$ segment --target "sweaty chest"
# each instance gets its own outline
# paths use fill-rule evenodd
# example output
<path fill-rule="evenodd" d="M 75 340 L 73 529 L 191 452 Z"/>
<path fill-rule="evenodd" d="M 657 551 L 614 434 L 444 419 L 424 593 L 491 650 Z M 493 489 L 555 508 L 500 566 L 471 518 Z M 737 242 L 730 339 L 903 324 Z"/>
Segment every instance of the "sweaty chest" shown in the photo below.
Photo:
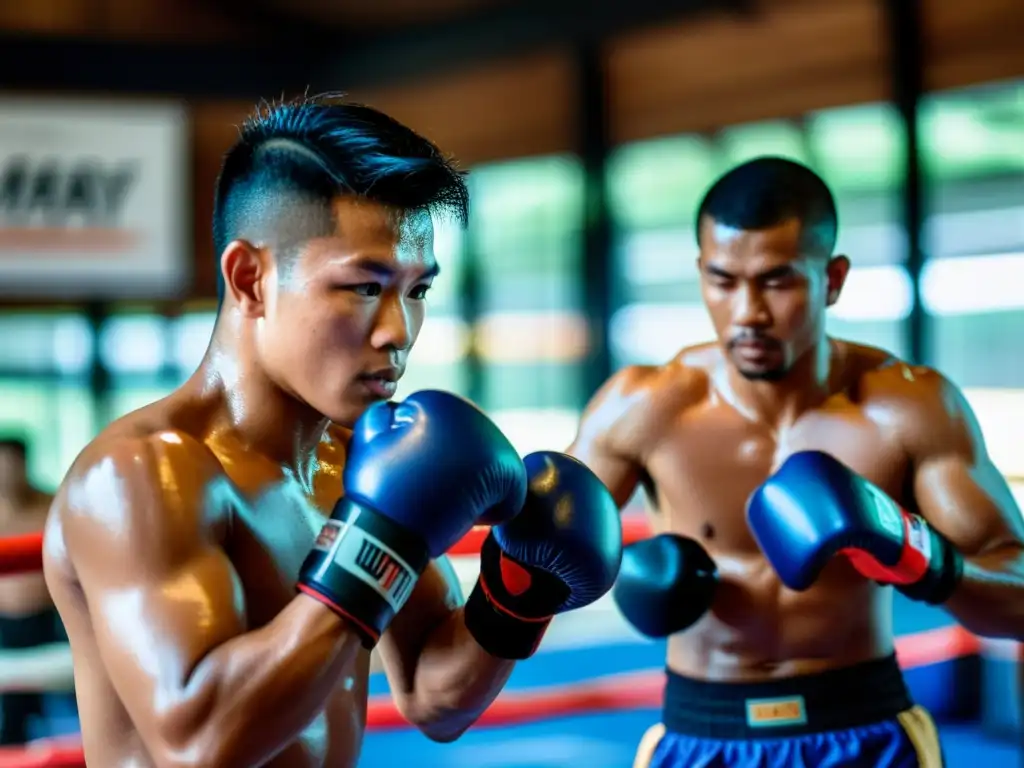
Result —
<path fill-rule="evenodd" d="M 812 449 L 829 453 L 897 499 L 901 498 L 907 465 L 898 437 L 857 408 L 840 406 L 806 415 L 790 427 L 777 433 L 750 421 L 725 406 L 710 406 L 681 420 L 655 448 L 648 463 L 652 496 L 658 511 L 659 528 L 702 540 L 717 550 L 725 550 L 740 554 L 758 551 L 746 523 L 745 509 L 748 498 L 791 454 Z"/>
<path fill-rule="evenodd" d="M 231 522 L 224 547 L 242 584 L 247 627 L 251 630 L 268 624 L 296 595 L 295 584 L 300 568 L 323 524 L 342 492 L 339 462 L 324 462 L 310 484 L 305 486 L 273 469 L 232 463 Z M 340 678 L 324 708 L 295 741 L 268 763 L 268 768 L 325 768 L 329 766 L 354 766 L 358 757 L 365 722 L 369 653 L 360 653 L 352 675 Z"/>
<path fill-rule="evenodd" d="M 290 479 L 269 478 L 264 482 L 242 489 L 235 504 L 230 536 L 226 548 L 243 586 L 249 628 L 256 628 L 269 622 L 295 595 L 295 583 L 301 566 L 335 501 L 341 495 L 340 482 L 335 493 L 328 493 L 318 489 L 312 494 Z"/>

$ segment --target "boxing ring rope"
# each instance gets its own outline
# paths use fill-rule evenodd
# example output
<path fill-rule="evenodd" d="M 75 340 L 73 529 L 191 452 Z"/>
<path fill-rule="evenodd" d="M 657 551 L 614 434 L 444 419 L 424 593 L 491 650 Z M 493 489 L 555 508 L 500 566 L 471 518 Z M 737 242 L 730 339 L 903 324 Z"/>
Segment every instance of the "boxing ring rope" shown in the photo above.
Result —
<path fill-rule="evenodd" d="M 590 680 L 522 691 L 505 690 L 482 715 L 474 727 L 505 727 L 585 714 L 660 708 L 666 676 L 661 668 L 603 676 Z M 954 625 L 896 637 L 896 651 L 901 667 L 907 669 L 980 652 L 980 640 L 958 626 Z M 83 768 L 85 764 L 80 738 L 75 736 L 32 742 L 23 746 L 0 747 L 0 768 Z M 29 534 L 0 538 L 0 575 L 12 575 L 40 569 L 42 562 L 42 534 Z M 369 697 L 366 731 L 391 731 L 410 727 L 387 694 Z M 487 533 L 487 527 L 477 527 L 448 551 L 451 556 L 476 555 Z M 647 522 L 641 518 L 623 517 L 624 542 L 631 543 L 652 535 Z"/>
<path fill-rule="evenodd" d="M 15 575 L 42 570 L 42 541 L 44 535 L 40 532 L 13 536 L 0 537 L 0 575 Z"/>
<path fill-rule="evenodd" d="M 42 542 L 43 534 L 40 532 L 0 538 L 0 575 L 14 575 L 41 570 L 42 566 Z M 447 552 L 451 556 L 464 556 L 478 554 L 489 529 L 485 526 L 476 526 Z M 651 532 L 646 520 L 623 517 L 623 537 L 626 544 L 633 543 L 649 536 Z"/>

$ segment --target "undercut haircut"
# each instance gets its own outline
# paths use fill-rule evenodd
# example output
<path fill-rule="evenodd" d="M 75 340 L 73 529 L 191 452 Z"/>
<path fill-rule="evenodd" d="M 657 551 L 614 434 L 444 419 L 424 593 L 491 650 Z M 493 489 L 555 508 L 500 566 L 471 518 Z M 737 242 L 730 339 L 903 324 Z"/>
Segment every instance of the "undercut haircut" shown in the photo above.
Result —
<path fill-rule="evenodd" d="M 213 218 L 213 242 L 217 264 L 217 300 L 223 301 L 225 287 L 219 258 L 232 240 L 245 239 L 256 245 L 272 246 L 278 260 L 312 237 L 328 235 L 334 228 L 331 201 L 346 194 L 390 207 L 401 213 L 427 212 L 451 218 L 464 227 L 468 221 L 469 195 L 464 173 L 430 141 L 378 110 L 328 94 L 275 104 L 264 103 L 241 127 L 238 140 L 226 155 L 216 185 Z"/>
<path fill-rule="evenodd" d="M 711 186 L 699 206 L 696 221 L 697 241 L 700 246 L 701 225 L 705 217 L 728 227 L 749 231 L 769 228 L 794 219 L 801 222 L 805 246 L 810 250 L 822 252 L 826 258 L 832 255 L 837 240 L 838 218 L 834 197 L 825 182 L 810 168 L 791 160 L 778 157 L 760 157 L 741 164 L 724 174 Z"/>

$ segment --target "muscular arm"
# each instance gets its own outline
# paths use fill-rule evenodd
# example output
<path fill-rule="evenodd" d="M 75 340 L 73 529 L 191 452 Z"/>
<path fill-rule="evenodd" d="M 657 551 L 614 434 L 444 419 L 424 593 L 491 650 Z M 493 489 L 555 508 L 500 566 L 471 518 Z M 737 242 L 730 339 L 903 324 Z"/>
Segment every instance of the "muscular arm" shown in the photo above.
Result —
<path fill-rule="evenodd" d="M 585 410 L 575 439 L 566 452 L 587 465 L 609 489 L 620 507 L 624 506 L 632 496 L 640 480 L 642 464 L 640 447 L 648 436 L 653 384 L 657 369 L 634 366 L 623 369 L 609 379 L 593 398 Z"/>
<path fill-rule="evenodd" d="M 170 433 L 143 440 L 122 441 L 80 469 L 67 487 L 62 523 L 64 544 L 85 596 L 99 651 L 108 675 L 157 767 L 260 765 L 293 741 L 321 708 L 340 675 L 349 673 L 361 643 L 335 614 L 315 600 L 299 595 L 267 626 L 247 632 L 239 578 L 212 533 L 214 505 L 208 505 L 210 487 L 220 475 L 215 459 L 188 437 Z"/>
<path fill-rule="evenodd" d="M 378 647 L 396 705 L 405 717 L 431 739 L 442 742 L 452 742 L 474 723 L 501 691 L 513 669 L 514 662 L 493 657 L 481 648 L 466 628 L 462 607 L 464 600 L 457 577 L 449 562 L 444 558 L 431 563 L 420 579 L 411 598 L 383 636 Z"/>
<path fill-rule="evenodd" d="M 917 378 L 915 419 L 907 430 L 910 453 L 913 463 L 913 489 L 918 511 L 958 549 L 965 558 L 963 580 L 945 607 L 964 627 L 982 636 L 1024 639 L 1024 521 L 1004 478 L 989 458 L 977 420 L 961 392 L 935 372 L 927 371 Z"/>

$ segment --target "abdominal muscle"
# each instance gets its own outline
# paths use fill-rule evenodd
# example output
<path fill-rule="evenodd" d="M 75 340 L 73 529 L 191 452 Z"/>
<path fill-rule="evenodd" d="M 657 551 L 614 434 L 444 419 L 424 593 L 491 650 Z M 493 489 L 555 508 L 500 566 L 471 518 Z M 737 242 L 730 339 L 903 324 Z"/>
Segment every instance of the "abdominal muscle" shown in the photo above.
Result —
<path fill-rule="evenodd" d="M 697 624 L 669 639 L 667 662 L 669 669 L 680 675 L 700 680 L 727 682 L 754 682 L 814 673 L 844 667 L 889 655 L 893 650 L 891 622 L 891 592 L 863 579 L 842 559 L 827 565 L 816 585 L 804 592 L 795 592 L 782 586 L 761 555 L 730 558 L 715 554 L 720 580 L 712 609 Z"/>

